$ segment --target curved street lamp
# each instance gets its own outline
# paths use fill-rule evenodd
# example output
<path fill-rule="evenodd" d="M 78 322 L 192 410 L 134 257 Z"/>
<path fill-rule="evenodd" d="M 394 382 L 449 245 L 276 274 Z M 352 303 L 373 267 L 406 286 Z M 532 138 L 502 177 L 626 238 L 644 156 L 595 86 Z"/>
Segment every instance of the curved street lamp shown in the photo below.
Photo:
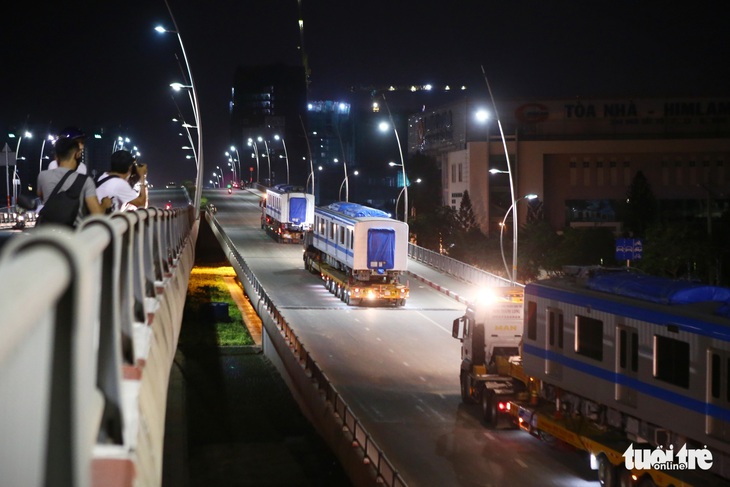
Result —
<path fill-rule="evenodd" d="M 236 159 L 238 166 L 238 175 L 239 179 L 243 180 L 243 175 L 242 173 L 240 155 L 238 150 L 235 146 L 231 146 L 229 150 L 236 153 Z M 240 183 L 242 181 L 239 181 L 239 185 Z M 228 152 L 225 153 L 228 155 Z"/>
<path fill-rule="evenodd" d="M 403 221 L 407 223 L 408 219 L 408 200 L 407 179 L 403 153 L 398 133 L 390 110 L 384 94 L 382 94 L 383 101 L 386 107 L 391 126 L 395 135 L 398 147 L 401 163 L 404 191 L 404 217 Z M 387 123 L 382 122 L 379 127 L 381 131 L 387 131 L 388 127 Z M 394 162 L 390 165 L 396 165 Z"/>
<path fill-rule="evenodd" d="M 286 145 L 283 137 L 281 137 L 278 135 L 274 135 L 274 139 L 277 140 L 281 140 L 284 150 L 285 158 L 287 173 L 286 183 L 289 184 L 290 180 L 290 175 L 289 166 L 288 155 Z"/>
<path fill-rule="evenodd" d="M 537 194 L 527 194 L 513 202 L 507 211 L 500 225 L 500 247 L 503 263 L 508 276 L 510 276 L 511 284 L 513 287 L 515 285 L 517 278 L 517 232 L 516 203 L 524 199 L 531 200 L 537 198 Z M 513 253 L 512 272 L 510 273 L 506 260 L 503 247 L 503 233 L 507 218 L 511 211 L 513 214 Z M 505 171 L 494 170 L 490 170 L 491 173 L 499 172 L 503 172 Z"/>
<path fill-rule="evenodd" d="M 44 157 L 44 152 L 45 146 L 47 141 L 53 142 L 55 139 L 53 135 L 49 135 L 44 139 L 42 143 L 40 154 L 39 165 L 39 174 L 42 170 L 42 166 Z M 46 159 L 48 159 L 48 156 L 46 156 Z"/>
<path fill-rule="evenodd" d="M 198 98 L 193 77 L 179 30 L 171 9 L 167 0 L 164 1 L 175 29 L 174 31 L 167 30 L 160 26 L 156 27 L 155 30 L 160 33 L 166 32 L 175 33 L 178 39 L 188 74 L 188 78 L 190 82 L 193 111 L 197 128 L 198 138 L 198 142 L 197 149 L 198 155 L 197 159 L 196 190 L 194 205 L 198 219 L 202 194 L 203 178 L 203 149 L 202 126 L 202 121 L 200 116 Z"/>
<path fill-rule="evenodd" d="M 266 140 L 259 136 L 257 139 L 260 142 L 264 142 L 265 147 L 268 166 L 268 186 L 272 186 L 271 173 L 271 165 L 269 149 L 268 144 Z"/>
<path fill-rule="evenodd" d="M 260 180 L 259 175 L 260 171 L 259 168 L 260 166 L 259 155 L 257 147 L 256 141 L 250 138 L 248 140 L 248 145 L 253 147 L 251 148 L 253 148 L 256 161 L 256 174 L 257 176 L 256 181 L 258 184 Z"/>

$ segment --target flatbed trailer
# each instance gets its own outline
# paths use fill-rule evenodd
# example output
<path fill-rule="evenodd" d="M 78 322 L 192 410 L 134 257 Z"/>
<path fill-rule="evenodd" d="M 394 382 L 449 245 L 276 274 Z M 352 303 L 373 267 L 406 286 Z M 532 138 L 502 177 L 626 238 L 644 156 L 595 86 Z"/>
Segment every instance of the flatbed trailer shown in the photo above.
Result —
<path fill-rule="evenodd" d="M 625 454 L 628 448 L 654 450 L 650 446 L 637 444 L 629 440 L 623 433 L 599 426 L 585 416 L 560 413 L 553 402 L 541 399 L 535 404 L 525 401 L 511 401 L 506 409 L 516 426 L 537 438 L 549 443 L 557 440 L 578 450 L 586 452 L 590 455 L 591 467 L 597 471 L 600 484 L 607 487 L 715 487 L 728 486 L 728 481 L 711 473 L 698 470 L 627 469 Z"/>
<path fill-rule="evenodd" d="M 346 273 L 318 260 L 316 256 L 305 251 L 304 258 L 306 269 L 313 273 L 319 273 L 326 289 L 349 305 L 358 305 L 364 302 L 387 302 L 395 306 L 403 306 L 409 295 L 409 286 L 405 284 L 367 281 L 357 281 Z"/>

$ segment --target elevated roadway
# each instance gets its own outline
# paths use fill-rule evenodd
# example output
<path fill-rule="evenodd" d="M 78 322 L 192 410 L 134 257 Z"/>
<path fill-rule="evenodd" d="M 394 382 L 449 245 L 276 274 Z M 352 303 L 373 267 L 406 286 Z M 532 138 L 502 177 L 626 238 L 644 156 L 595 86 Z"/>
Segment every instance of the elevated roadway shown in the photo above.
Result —
<path fill-rule="evenodd" d="M 336 394 L 324 394 L 335 410 L 340 400 L 383 455 L 364 459 L 364 463 L 386 462 L 380 481 L 388 485 L 468 486 L 477 485 L 533 485 L 578 486 L 597 485 L 585 459 L 577 454 L 542 443 L 519 430 L 486 430 L 480 421 L 478 408 L 461 404 L 459 386 L 460 343 L 451 337 L 451 322 L 464 313 L 464 300 L 471 299 L 478 287 L 456 279 L 414 260 L 409 260 L 411 297 L 403 308 L 348 306 L 325 289 L 319 278 L 304 270 L 301 246 L 275 243 L 260 227 L 259 193 L 247 190 L 232 193 L 210 191 L 206 195 L 217 208 L 217 224 L 256 279 L 266 300 L 265 307 L 258 303 L 256 295 L 249 297 L 265 312 L 271 307 L 296 337 L 288 340 L 290 347 L 306 349 L 307 357 L 328 380 Z M 298 396 L 303 409 L 317 427 L 325 413 L 312 403 L 307 384 L 289 376 L 291 390 Z M 353 448 L 349 443 L 325 430 L 324 435 L 334 449 Z M 276 337 L 270 336 L 267 355 L 275 352 Z M 350 452 L 336 451 L 347 468 Z M 356 445 L 364 443 L 350 427 Z M 292 375 L 283 358 L 282 373 Z M 365 477 L 355 473 L 355 483 L 361 483 Z"/>

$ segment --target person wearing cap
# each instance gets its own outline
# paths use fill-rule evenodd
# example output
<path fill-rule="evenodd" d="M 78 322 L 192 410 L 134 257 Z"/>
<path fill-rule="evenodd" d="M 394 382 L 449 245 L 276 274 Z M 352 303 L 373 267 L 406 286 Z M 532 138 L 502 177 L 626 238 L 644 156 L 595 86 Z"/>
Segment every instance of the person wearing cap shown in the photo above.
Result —
<path fill-rule="evenodd" d="M 68 172 L 77 170 L 78 162 L 82 150 L 78 139 L 61 138 L 54 144 L 54 150 L 58 167 L 40 173 L 38 177 L 38 187 L 37 194 L 45 205 L 56 187 Z M 66 191 L 72 186 L 76 178 L 84 178 L 85 180 L 79 195 L 80 200 L 79 211 L 74 225 L 78 225 L 82 218 L 89 214 L 103 214 L 112 204 L 110 199 L 97 198 L 96 188 L 93 180 L 85 175 L 80 174 L 68 177 L 59 191 Z"/>
<path fill-rule="evenodd" d="M 63 129 L 58 135 L 57 140 L 61 138 L 67 138 L 78 141 L 82 155 L 78 159 L 78 166 L 76 171 L 82 174 L 87 174 L 87 167 L 83 161 L 83 154 L 86 135 L 82 130 L 76 127 L 69 126 Z M 55 159 L 49 162 L 48 169 L 54 169 L 58 167 L 58 161 Z"/>
<path fill-rule="evenodd" d="M 138 164 L 134 156 L 128 150 L 118 150 L 112 154 L 110 161 L 110 169 L 99 176 L 96 181 L 97 187 L 97 196 L 100 202 L 105 196 L 112 199 L 111 211 L 129 211 L 141 207 L 146 208 L 148 204 L 147 181 L 146 183 L 147 165 Z M 139 176 L 139 193 L 131 186 L 129 180 L 134 171 Z"/>

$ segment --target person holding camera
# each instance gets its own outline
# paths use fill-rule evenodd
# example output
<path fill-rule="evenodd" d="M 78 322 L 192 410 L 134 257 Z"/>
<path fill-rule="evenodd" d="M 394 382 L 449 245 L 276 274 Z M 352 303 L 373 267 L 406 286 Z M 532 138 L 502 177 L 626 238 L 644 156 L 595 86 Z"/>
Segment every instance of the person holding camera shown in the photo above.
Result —
<path fill-rule="evenodd" d="M 111 211 L 130 211 L 140 208 L 147 208 L 148 204 L 147 181 L 147 165 L 139 164 L 134 156 L 128 150 L 118 150 L 112 154 L 110 161 L 110 169 L 97 177 L 96 182 L 97 187 L 96 191 L 99 202 L 105 197 L 111 198 L 112 202 Z M 139 191 L 135 190 L 133 186 L 139 186 Z"/>

